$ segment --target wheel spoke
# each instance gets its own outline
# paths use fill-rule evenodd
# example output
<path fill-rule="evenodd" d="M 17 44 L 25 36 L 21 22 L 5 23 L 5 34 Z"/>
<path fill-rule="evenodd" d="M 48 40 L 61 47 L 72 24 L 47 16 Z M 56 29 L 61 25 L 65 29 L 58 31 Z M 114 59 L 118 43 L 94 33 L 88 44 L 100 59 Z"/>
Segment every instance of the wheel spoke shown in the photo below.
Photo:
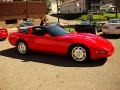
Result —
<path fill-rule="evenodd" d="M 18 50 L 21 54 L 25 54 L 27 50 L 27 47 L 25 43 L 21 42 L 18 44 Z"/>
<path fill-rule="evenodd" d="M 84 48 L 79 46 L 80 47 L 74 47 L 72 50 L 72 56 L 74 60 L 79 61 L 84 61 L 86 58 L 87 57 L 86 52 Z"/>

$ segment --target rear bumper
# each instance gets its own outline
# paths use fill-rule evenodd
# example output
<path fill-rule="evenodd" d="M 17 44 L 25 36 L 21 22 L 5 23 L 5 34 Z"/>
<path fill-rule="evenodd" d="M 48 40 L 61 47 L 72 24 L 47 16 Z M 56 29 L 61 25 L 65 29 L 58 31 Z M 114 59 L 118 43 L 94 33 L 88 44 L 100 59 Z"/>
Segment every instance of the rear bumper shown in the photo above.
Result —
<path fill-rule="evenodd" d="M 120 34 L 120 30 L 115 30 L 117 29 L 114 30 L 104 29 L 101 31 L 105 34 Z"/>

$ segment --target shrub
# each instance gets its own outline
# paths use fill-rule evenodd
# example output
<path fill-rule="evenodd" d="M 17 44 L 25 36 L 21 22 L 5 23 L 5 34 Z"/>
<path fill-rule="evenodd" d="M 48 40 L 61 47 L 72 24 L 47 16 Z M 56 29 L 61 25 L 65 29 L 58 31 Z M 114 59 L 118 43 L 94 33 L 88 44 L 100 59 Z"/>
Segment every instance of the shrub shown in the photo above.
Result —
<path fill-rule="evenodd" d="M 111 13 L 105 13 L 103 14 L 108 20 L 111 19 L 115 18 L 115 14 Z"/>
<path fill-rule="evenodd" d="M 114 13 L 104 13 L 104 16 L 109 19 L 111 19 L 116 18 L 116 14 Z M 120 13 L 118 13 L 118 18 L 120 18 Z"/>
<path fill-rule="evenodd" d="M 106 19 L 107 18 L 102 15 L 93 15 L 93 20 L 96 21 L 105 21 Z M 88 20 L 88 16 L 87 15 L 83 15 L 79 18 L 77 19 L 82 20 L 84 20 L 82 21 Z"/>
<path fill-rule="evenodd" d="M 117 15 L 114 13 L 102 13 L 104 14 L 101 13 L 99 14 L 94 14 L 93 16 L 93 20 L 96 21 L 105 21 L 110 19 L 117 18 L 115 16 Z M 77 20 L 81 20 L 84 21 L 89 19 L 88 16 L 89 15 L 82 15 L 81 17 L 77 18 Z M 120 18 L 120 13 L 118 13 L 118 18 Z"/>
<path fill-rule="evenodd" d="M 77 19 L 80 20 L 84 20 L 82 21 L 88 20 L 88 16 L 87 15 L 83 15 L 79 18 Z"/>
<path fill-rule="evenodd" d="M 105 21 L 106 19 L 106 17 L 102 15 L 93 15 L 93 20 L 98 21 Z"/>

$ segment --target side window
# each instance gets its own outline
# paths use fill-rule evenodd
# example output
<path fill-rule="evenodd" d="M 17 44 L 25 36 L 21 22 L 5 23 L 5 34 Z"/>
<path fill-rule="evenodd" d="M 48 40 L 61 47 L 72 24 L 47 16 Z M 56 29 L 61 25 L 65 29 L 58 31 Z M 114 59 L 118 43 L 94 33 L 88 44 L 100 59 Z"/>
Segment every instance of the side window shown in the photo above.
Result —
<path fill-rule="evenodd" d="M 33 28 L 32 34 L 34 35 L 43 36 L 46 32 L 47 31 L 43 28 L 39 27 L 34 27 L 36 28 Z"/>
<path fill-rule="evenodd" d="M 28 34 L 29 30 L 28 28 L 22 28 L 22 30 L 21 28 L 19 32 L 24 34 Z"/>

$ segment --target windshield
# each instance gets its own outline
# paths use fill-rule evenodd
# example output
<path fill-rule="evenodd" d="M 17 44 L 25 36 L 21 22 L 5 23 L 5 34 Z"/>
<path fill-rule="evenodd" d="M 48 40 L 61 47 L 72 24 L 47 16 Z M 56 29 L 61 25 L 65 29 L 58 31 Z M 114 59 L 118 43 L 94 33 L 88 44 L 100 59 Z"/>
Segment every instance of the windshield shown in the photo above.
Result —
<path fill-rule="evenodd" d="M 56 36 L 63 36 L 70 33 L 70 32 L 67 31 L 60 27 L 56 26 L 50 26 L 48 27 L 47 28 L 48 31 L 51 35 Z"/>

